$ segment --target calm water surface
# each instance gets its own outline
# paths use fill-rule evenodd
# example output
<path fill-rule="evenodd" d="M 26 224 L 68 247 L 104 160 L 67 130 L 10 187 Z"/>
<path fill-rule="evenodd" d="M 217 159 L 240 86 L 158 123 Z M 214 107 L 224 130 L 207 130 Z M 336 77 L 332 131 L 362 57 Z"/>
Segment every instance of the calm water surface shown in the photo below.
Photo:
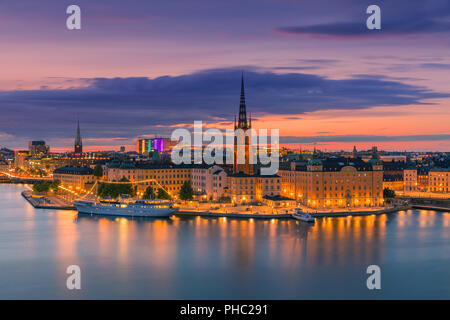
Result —
<path fill-rule="evenodd" d="M 379 216 L 344 218 L 327 218 L 318 220 L 313 227 L 297 221 L 253 221 L 217 218 L 182 218 L 142 220 L 78 217 L 76 212 L 34 209 L 21 197 L 22 185 L 0 185 L 0 299 L 17 298 L 66 298 L 201 299 L 231 299 L 376 298 L 426 298 L 450 299 L 450 213 L 414 210 Z M 80 265 L 82 272 L 82 289 L 77 291 L 66 290 L 66 267 L 73 264 Z M 382 290 L 370 291 L 366 288 L 366 267 L 372 264 L 380 265 Z"/>

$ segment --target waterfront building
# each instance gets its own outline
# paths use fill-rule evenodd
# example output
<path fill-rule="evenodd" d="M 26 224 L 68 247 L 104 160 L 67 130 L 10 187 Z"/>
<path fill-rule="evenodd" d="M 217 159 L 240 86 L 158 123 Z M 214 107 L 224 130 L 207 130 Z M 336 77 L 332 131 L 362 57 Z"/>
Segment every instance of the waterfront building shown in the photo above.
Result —
<path fill-rule="evenodd" d="M 406 193 L 411 192 L 429 192 L 429 168 L 425 168 L 421 167 L 413 168 L 408 168 L 404 170 L 403 178 L 404 182 L 404 189 L 403 189 Z"/>
<path fill-rule="evenodd" d="M 420 192 L 424 192 L 428 191 L 429 187 L 429 177 L 428 173 L 430 169 L 421 167 L 417 171 L 417 183 L 416 190 Z"/>
<path fill-rule="evenodd" d="M 191 172 L 191 184 L 195 194 L 203 196 L 207 199 L 217 200 L 224 196 L 227 189 L 227 173 L 224 168 L 217 165 L 193 165 Z"/>
<path fill-rule="evenodd" d="M 155 193 L 160 187 L 164 189 L 173 196 L 177 195 L 185 181 L 190 181 L 191 175 L 192 165 L 177 165 L 169 163 L 162 163 L 142 164 L 134 163 L 130 161 L 121 162 L 117 160 L 114 160 L 107 164 L 105 175 L 107 181 L 111 182 L 118 181 L 124 178 L 134 184 L 137 188 L 138 196 L 142 195 L 147 187 L 150 186 L 154 189 Z"/>
<path fill-rule="evenodd" d="M 430 192 L 446 193 L 450 193 L 450 168 L 434 168 L 429 171 L 428 187 Z"/>
<path fill-rule="evenodd" d="M 425 168 L 410 168 L 405 170 L 404 175 L 404 182 L 405 186 L 404 189 L 405 193 L 414 192 L 444 193 L 450 193 L 450 169 L 446 168 L 433 168 L 429 170 L 423 169 Z"/>
<path fill-rule="evenodd" d="M 399 161 L 395 159 L 391 159 L 388 161 L 383 161 L 383 189 L 388 188 L 395 191 L 404 191 L 404 185 L 403 172 L 406 167 L 406 163 L 403 161 Z M 379 157 L 382 159 L 384 157 Z"/>
<path fill-rule="evenodd" d="M 274 196 L 281 195 L 281 177 L 277 175 L 250 175 L 240 172 L 228 176 L 228 193 L 224 193 L 230 198 L 233 203 L 241 204 L 257 202 L 263 202 L 263 197 L 267 195 Z"/>
<path fill-rule="evenodd" d="M 347 208 L 379 206 L 383 204 L 383 166 L 381 161 L 374 155 L 370 161 L 366 162 L 358 158 L 354 159 L 350 158 L 339 157 L 319 159 L 316 151 L 313 158 L 305 164 L 292 162 L 290 168 L 284 168 L 280 169 L 279 174 L 282 178 L 282 195 L 286 196 L 293 197 L 300 203 L 308 207 L 320 209 Z"/>
<path fill-rule="evenodd" d="M 93 184 L 95 182 L 95 178 L 93 174 L 93 169 L 86 167 L 61 167 L 63 168 L 58 168 L 53 171 L 53 181 L 59 180 L 61 182 L 61 186 L 72 189 L 77 190 L 86 190 L 89 184 Z"/>
<path fill-rule="evenodd" d="M 80 125 L 78 120 L 77 127 L 77 131 L 74 146 L 74 154 L 77 155 L 82 155 L 83 151 L 82 140 L 80 132 Z"/>
<path fill-rule="evenodd" d="M 404 170 L 404 190 L 405 192 L 418 191 L 417 185 L 418 187 L 417 169 L 415 168 L 413 169 L 409 168 Z"/>

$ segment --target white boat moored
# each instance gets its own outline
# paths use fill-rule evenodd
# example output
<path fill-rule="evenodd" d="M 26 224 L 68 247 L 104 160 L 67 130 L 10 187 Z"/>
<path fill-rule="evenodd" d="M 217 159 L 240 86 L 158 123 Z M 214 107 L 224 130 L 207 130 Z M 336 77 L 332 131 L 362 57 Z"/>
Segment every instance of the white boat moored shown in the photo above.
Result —
<path fill-rule="evenodd" d="M 179 209 L 173 207 L 173 202 L 166 200 L 130 200 L 112 201 L 108 200 L 90 201 L 80 200 L 74 202 L 74 204 L 80 214 L 89 214 L 102 215 L 119 216 L 142 217 L 168 217 Z"/>

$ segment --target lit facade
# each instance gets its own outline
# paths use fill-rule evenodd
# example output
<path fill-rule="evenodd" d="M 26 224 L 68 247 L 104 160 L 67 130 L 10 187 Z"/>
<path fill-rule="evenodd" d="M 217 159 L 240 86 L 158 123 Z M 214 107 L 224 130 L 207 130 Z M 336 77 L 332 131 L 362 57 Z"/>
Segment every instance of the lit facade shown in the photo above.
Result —
<path fill-rule="evenodd" d="M 428 188 L 430 192 L 446 193 L 450 193 L 450 169 L 437 169 L 437 168 L 429 171 L 428 178 Z"/>
<path fill-rule="evenodd" d="M 152 138 L 150 139 L 139 139 L 137 140 L 136 149 L 137 153 L 143 155 L 147 155 L 151 152 L 157 150 L 159 153 L 171 151 L 173 148 L 179 142 L 175 141 L 170 140 L 172 139 L 166 138 Z"/>
<path fill-rule="evenodd" d="M 282 178 L 282 195 L 295 198 L 300 203 L 308 207 L 320 209 L 367 207 L 381 206 L 383 203 L 383 169 L 381 161 L 374 159 L 366 163 L 360 159 L 345 158 L 316 159 L 309 161 L 307 165 L 297 167 L 294 162 L 290 168 L 280 170 L 279 174 Z"/>
<path fill-rule="evenodd" d="M 29 141 L 29 153 L 33 156 L 43 155 L 48 154 L 49 150 L 49 146 L 47 145 L 46 145 L 45 141 Z"/>
<path fill-rule="evenodd" d="M 281 195 L 281 177 L 277 175 L 270 176 L 268 175 L 248 175 L 244 173 L 237 173 L 232 175 L 228 176 L 228 193 L 225 194 L 230 197 L 231 201 L 234 203 L 240 204 L 256 202 L 263 202 L 263 196 L 274 196 Z"/>
<path fill-rule="evenodd" d="M 81 190 L 86 188 L 86 184 L 91 184 L 95 182 L 95 178 L 93 174 L 93 169 L 85 167 L 63 167 L 54 170 L 53 175 L 53 181 L 59 180 L 61 182 L 61 186 L 71 188 L 69 189 Z"/>
<path fill-rule="evenodd" d="M 191 183 L 194 193 L 198 194 L 205 195 L 207 199 L 217 200 L 225 195 L 227 187 L 227 174 L 225 170 L 221 167 L 216 165 L 193 165 L 191 173 Z"/>
<path fill-rule="evenodd" d="M 106 178 L 108 182 L 118 181 L 124 178 L 137 186 L 138 195 L 142 194 L 148 186 L 151 186 L 156 193 L 159 188 L 163 188 L 170 194 L 176 197 L 185 181 L 190 181 L 192 166 L 186 165 L 160 164 L 137 166 L 131 162 L 119 163 L 112 162 L 107 165 Z"/>

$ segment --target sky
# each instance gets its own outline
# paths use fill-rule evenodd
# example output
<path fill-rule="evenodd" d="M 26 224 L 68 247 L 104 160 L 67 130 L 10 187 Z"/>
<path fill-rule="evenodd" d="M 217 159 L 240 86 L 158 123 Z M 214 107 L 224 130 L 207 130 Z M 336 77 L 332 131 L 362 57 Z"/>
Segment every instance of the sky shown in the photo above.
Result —
<path fill-rule="evenodd" d="M 45 140 L 54 152 L 73 149 L 77 119 L 81 124 L 84 150 L 116 150 L 122 145 L 133 151 L 137 137 L 156 135 L 168 136 L 175 128 L 192 126 L 194 120 L 202 120 L 208 127 L 231 128 L 239 107 L 240 77 L 244 72 L 247 108 L 252 115 L 254 128 L 280 129 L 280 143 L 293 148 L 335 150 L 367 149 L 375 145 L 384 150 L 450 151 L 450 0 L 399 0 L 393 1 L 339 0 L 241 0 L 237 1 L 195 0 L 170 1 L 112 0 L 20 0 L 0 0 L 0 148 L 25 149 L 29 140 Z M 376 3 L 381 9 L 381 30 L 368 30 L 366 7 Z M 68 30 L 66 8 L 75 3 L 81 8 L 81 30 Z"/>

